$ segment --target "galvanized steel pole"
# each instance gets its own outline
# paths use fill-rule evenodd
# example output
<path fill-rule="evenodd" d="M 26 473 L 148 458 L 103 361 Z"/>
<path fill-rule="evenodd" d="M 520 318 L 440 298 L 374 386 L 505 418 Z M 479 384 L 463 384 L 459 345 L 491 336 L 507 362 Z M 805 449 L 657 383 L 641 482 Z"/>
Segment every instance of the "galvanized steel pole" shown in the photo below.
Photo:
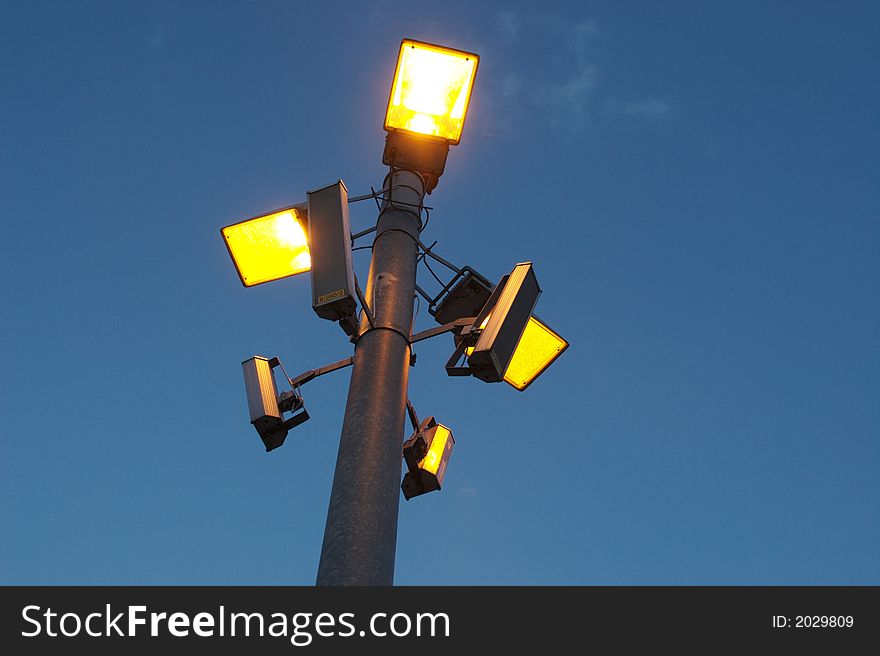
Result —
<path fill-rule="evenodd" d="M 361 316 L 360 336 L 357 342 L 317 577 L 318 586 L 387 586 L 393 584 L 401 474 L 402 446 L 406 407 L 411 334 L 418 251 L 417 240 L 422 226 L 419 208 L 425 193 L 425 181 L 417 172 L 392 170 L 385 179 L 386 199 L 379 214 L 366 293 L 369 316 Z"/>

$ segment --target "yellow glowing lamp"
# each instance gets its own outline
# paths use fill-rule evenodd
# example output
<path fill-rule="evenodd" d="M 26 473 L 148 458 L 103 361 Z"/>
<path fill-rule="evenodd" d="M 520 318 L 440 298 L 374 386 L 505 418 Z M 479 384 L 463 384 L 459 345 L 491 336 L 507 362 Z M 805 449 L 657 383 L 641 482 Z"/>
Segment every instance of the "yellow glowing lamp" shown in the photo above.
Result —
<path fill-rule="evenodd" d="M 450 430 L 445 426 L 441 424 L 437 424 L 430 447 L 424 458 L 419 464 L 419 469 L 426 471 L 433 475 L 442 482 L 444 476 L 447 460 L 445 456 L 448 446 L 450 452 L 454 442 Z"/>
<path fill-rule="evenodd" d="M 228 250 L 243 284 L 248 287 L 309 271 L 311 264 L 305 221 L 305 212 L 296 208 L 290 208 L 244 221 L 220 229 Z"/>
<path fill-rule="evenodd" d="M 451 144 L 459 144 L 479 60 L 478 55 L 445 47 L 412 40 L 404 39 L 401 46 L 385 120 L 384 129 L 390 131 L 400 130 L 419 135 L 441 139 Z"/>
<path fill-rule="evenodd" d="M 454 438 L 449 428 L 436 422 L 432 415 L 423 421 L 417 431 L 404 443 L 403 454 L 408 471 L 404 477 L 401 487 L 406 499 L 440 489 L 442 485 L 455 442 Z"/>
<path fill-rule="evenodd" d="M 523 391 L 557 359 L 568 347 L 569 343 L 538 318 L 532 315 L 527 323 L 523 333 L 517 345 L 510 362 L 505 372 L 503 380 L 518 390 Z M 484 329 L 491 316 L 491 312 L 481 324 L 480 329 Z M 473 353 L 474 347 L 465 347 L 465 355 L 469 356 Z"/>
<path fill-rule="evenodd" d="M 504 375 L 504 381 L 522 392 L 568 348 L 569 343 L 532 314 L 527 324 Z"/>

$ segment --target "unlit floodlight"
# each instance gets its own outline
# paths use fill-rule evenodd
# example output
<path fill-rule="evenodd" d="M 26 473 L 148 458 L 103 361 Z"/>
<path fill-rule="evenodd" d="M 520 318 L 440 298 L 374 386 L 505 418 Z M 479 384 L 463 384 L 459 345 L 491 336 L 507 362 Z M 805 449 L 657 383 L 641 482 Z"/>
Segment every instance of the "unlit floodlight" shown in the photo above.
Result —
<path fill-rule="evenodd" d="M 338 321 L 355 315 L 356 308 L 354 275 L 352 265 L 351 242 L 347 190 L 341 179 L 333 185 L 308 193 L 308 234 L 310 250 L 314 255 L 311 268 L 311 278 L 314 310 L 319 317 L 333 321 Z"/>
<path fill-rule="evenodd" d="M 295 391 L 278 395 L 272 370 L 281 364 L 278 359 L 255 356 L 242 363 L 247 398 L 251 422 L 263 441 L 267 452 L 279 447 L 283 444 L 289 431 L 309 418 L 302 397 Z M 285 419 L 284 412 L 294 413 L 292 417 Z"/>

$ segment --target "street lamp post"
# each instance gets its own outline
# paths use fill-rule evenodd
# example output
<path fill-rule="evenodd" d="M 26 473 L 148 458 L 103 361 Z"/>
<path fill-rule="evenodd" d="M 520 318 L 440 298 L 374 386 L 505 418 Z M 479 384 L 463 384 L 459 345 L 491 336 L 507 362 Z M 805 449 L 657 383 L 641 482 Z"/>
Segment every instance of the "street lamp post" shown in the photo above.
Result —
<path fill-rule="evenodd" d="M 420 209 L 425 190 L 425 180 L 416 172 L 391 169 L 384 184 L 386 198 L 378 218 L 366 294 L 367 306 L 362 313 L 359 338 L 357 342 L 317 578 L 317 585 L 391 585 L 393 580 L 401 472 L 401 446 L 405 418 L 419 233 L 422 227 Z"/>
<path fill-rule="evenodd" d="M 436 186 L 444 170 L 450 146 L 459 144 L 479 60 L 476 54 L 404 38 L 401 44 L 384 123 L 387 134 L 382 162 L 390 168 L 380 193 L 349 199 L 342 181 L 308 193 L 308 203 L 293 205 L 220 229 L 243 285 L 251 286 L 310 271 L 314 311 L 321 318 L 338 322 L 355 346 L 354 356 L 288 378 L 278 357 L 253 356 L 242 363 L 251 422 L 270 452 L 283 444 L 289 430 L 309 419 L 300 387 L 314 378 L 353 365 L 317 576 L 318 586 L 390 586 L 393 582 L 400 489 L 407 500 L 441 488 L 455 441 L 449 428 L 428 417 L 420 423 L 407 393 L 413 343 L 449 332 L 455 337 L 455 349 L 445 368 L 450 376 L 474 376 L 488 382 L 504 381 L 522 391 L 567 348 L 568 343 L 532 314 L 540 290 L 530 262 L 520 263 L 496 285 L 469 267 L 457 268 L 421 242 L 423 200 Z M 456 273 L 446 284 L 438 295 L 431 298 L 416 282 L 417 264 L 429 257 Z M 347 203 L 371 198 L 383 199 L 375 228 L 351 234 Z M 355 239 L 375 232 L 365 295 L 360 290 L 352 267 L 351 252 Z M 428 311 L 442 326 L 413 334 L 413 308 L 416 292 L 428 302 Z M 274 376 L 279 368 L 291 389 L 279 394 Z M 408 413 L 416 432 L 403 444 L 404 421 Z M 402 459 L 409 469 L 401 485 Z M 355 294 L 361 305 L 359 320 Z"/>

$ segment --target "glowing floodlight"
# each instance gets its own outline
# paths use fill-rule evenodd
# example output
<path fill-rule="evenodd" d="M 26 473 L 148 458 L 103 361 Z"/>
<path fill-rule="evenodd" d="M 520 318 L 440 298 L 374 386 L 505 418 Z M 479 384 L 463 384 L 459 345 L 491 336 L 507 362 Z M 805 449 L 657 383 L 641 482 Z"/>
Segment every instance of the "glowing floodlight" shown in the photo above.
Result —
<path fill-rule="evenodd" d="M 436 490 L 440 490 L 454 446 L 455 440 L 449 428 L 441 424 L 437 424 L 433 417 L 428 417 L 422 423 L 419 429 L 404 444 L 403 454 L 409 471 L 404 477 L 401 487 L 406 499 Z"/>
<path fill-rule="evenodd" d="M 502 380 L 528 322 L 541 291 L 538 285 L 531 262 L 517 264 L 504 282 L 493 293 L 493 297 L 478 317 L 475 324 L 478 328 L 479 334 L 472 351 L 468 356 L 468 365 L 473 375 L 487 382 L 498 382 Z"/>
<path fill-rule="evenodd" d="M 527 324 L 504 375 L 504 381 L 522 392 L 557 359 L 568 347 L 569 343 L 538 318 L 532 315 Z"/>
<path fill-rule="evenodd" d="M 384 128 L 388 133 L 382 162 L 390 166 L 418 171 L 426 178 L 426 192 L 430 194 L 443 172 L 450 145 L 459 144 L 479 61 L 476 54 L 404 38 L 401 44 L 385 118 Z"/>
<path fill-rule="evenodd" d="M 504 374 L 503 381 L 522 392 L 557 359 L 568 347 L 569 343 L 533 314 L 529 319 Z M 474 350 L 474 346 L 464 348 L 465 355 L 470 357 Z M 481 329 L 485 328 L 488 321 L 488 316 L 481 324 Z"/>
<path fill-rule="evenodd" d="M 476 54 L 407 39 L 403 39 L 401 46 L 384 125 L 386 131 L 401 130 L 419 135 L 442 139 L 453 145 L 459 143 L 463 126 L 466 116 L 479 58 Z"/>
<path fill-rule="evenodd" d="M 291 208 L 264 215 L 222 228 L 221 233 L 243 284 L 248 287 L 309 271 L 311 264 L 305 221 L 305 213 L 302 209 Z"/>
<path fill-rule="evenodd" d="M 452 363 L 463 354 L 467 359 L 473 355 L 477 336 L 486 329 L 492 317 L 494 308 L 501 296 L 494 285 L 480 274 L 466 267 L 467 271 L 456 285 L 452 286 L 444 298 L 431 311 L 438 323 L 448 323 L 471 316 L 479 317 L 472 329 L 470 338 L 460 345 L 447 367 L 449 375 L 470 375 L 474 373 L 470 367 L 458 367 Z M 568 348 L 569 343 L 533 313 L 528 320 L 504 372 L 502 380 L 518 390 L 523 391 L 555 361 Z M 509 275 L 502 279 L 500 287 L 507 286 Z M 492 382 L 498 382 L 495 376 Z"/>

